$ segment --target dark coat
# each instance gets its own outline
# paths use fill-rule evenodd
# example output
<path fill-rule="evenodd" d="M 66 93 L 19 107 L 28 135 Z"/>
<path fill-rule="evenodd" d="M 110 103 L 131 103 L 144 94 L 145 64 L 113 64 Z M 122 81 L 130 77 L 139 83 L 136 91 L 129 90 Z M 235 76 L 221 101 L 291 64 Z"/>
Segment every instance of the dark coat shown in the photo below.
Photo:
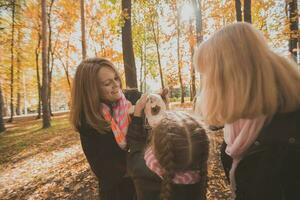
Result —
<path fill-rule="evenodd" d="M 161 178 L 153 172 L 146 166 L 144 158 L 144 150 L 146 146 L 148 136 L 147 132 L 143 126 L 143 122 L 142 118 L 134 117 L 128 131 L 127 136 L 127 142 L 129 150 L 127 161 L 128 173 L 133 179 L 136 190 L 138 200 L 159 200 L 160 191 L 161 183 Z M 201 197 L 200 183 L 189 185 L 174 184 L 172 190 L 172 200 L 191 200 L 200 199 Z"/>
<path fill-rule="evenodd" d="M 236 200 L 294 200 L 299 199 L 300 182 L 300 110 L 297 111 L 283 114 L 276 114 L 270 122 L 263 127 L 257 139 L 249 149 L 244 157 L 240 162 L 237 167 L 235 175 L 237 188 L 236 191 Z M 232 160 L 225 152 L 226 144 L 224 143 L 221 150 L 221 157 L 225 172 L 227 176 L 231 167 Z"/>
<path fill-rule="evenodd" d="M 119 188 L 124 186 L 128 192 L 134 193 L 133 189 L 133 185 L 129 179 L 130 178 L 124 178 L 127 169 L 126 164 L 126 151 L 122 150 L 116 142 L 112 131 L 104 132 L 101 133 L 96 130 L 86 123 L 84 116 L 81 120 L 82 125 L 79 129 L 80 136 L 82 148 L 92 170 L 98 179 L 102 194 L 106 193 L 109 196 L 116 196 L 117 191 L 121 191 L 125 188 Z M 128 100 L 134 105 L 139 98 L 140 98 L 141 94 L 137 89 L 132 89 L 123 91 L 126 98 Z M 124 196 L 120 199 L 127 199 Z M 111 192 L 114 194 L 109 194 Z M 101 200 L 103 200 L 103 196 Z"/>
<path fill-rule="evenodd" d="M 135 197 L 135 192 L 132 180 L 127 176 L 126 157 L 126 151 L 122 150 L 116 142 L 112 131 L 105 132 L 101 133 L 96 130 L 89 125 L 83 117 L 81 120 L 82 125 L 79 129 L 82 148 L 89 164 L 92 170 L 98 179 L 100 192 L 99 192 L 101 200 L 131 200 Z M 136 90 L 131 90 L 129 91 L 125 91 L 125 96 L 133 105 L 142 94 Z"/>
<path fill-rule="evenodd" d="M 98 179 L 101 186 L 101 191 L 110 190 L 120 183 L 126 172 L 126 151 L 122 150 L 118 145 L 115 140 L 114 136 L 112 132 L 106 133 L 100 133 L 96 130 L 87 124 L 83 124 L 79 129 L 82 148 L 85 155 L 89 163 L 92 170 Z"/>

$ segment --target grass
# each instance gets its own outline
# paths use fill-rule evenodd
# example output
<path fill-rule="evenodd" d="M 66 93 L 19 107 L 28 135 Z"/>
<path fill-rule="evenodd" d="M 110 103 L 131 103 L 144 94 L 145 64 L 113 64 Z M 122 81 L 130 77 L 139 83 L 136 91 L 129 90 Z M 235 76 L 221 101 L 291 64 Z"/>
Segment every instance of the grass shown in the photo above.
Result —
<path fill-rule="evenodd" d="M 51 127 L 47 129 L 42 129 L 42 121 L 33 119 L 27 120 L 22 120 L 7 124 L 7 130 L 0 135 L 0 165 L 2 165 L 11 162 L 15 162 L 35 154 L 42 152 L 49 151 L 53 151 L 53 150 L 67 147 L 79 141 L 78 134 L 73 131 L 69 123 L 68 118 L 68 114 L 63 114 L 65 115 L 53 116 L 51 123 Z"/>

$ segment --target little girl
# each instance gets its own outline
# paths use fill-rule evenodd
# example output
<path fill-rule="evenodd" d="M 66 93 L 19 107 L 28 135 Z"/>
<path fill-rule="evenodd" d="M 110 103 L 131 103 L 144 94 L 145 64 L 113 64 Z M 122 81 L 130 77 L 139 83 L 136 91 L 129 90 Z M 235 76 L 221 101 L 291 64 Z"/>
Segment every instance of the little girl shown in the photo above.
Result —
<path fill-rule="evenodd" d="M 160 199 L 167 200 L 169 199 L 176 200 L 206 199 L 207 175 L 207 161 L 209 150 L 209 141 L 204 129 L 201 126 L 194 118 L 187 114 L 182 112 L 178 112 L 166 111 L 161 121 L 152 130 L 146 131 L 144 127 L 142 116 L 142 111 L 148 98 L 145 94 L 138 102 L 135 108 L 134 116 L 128 130 L 127 136 L 127 142 L 129 150 L 127 162 L 129 174 L 134 181 L 138 200 L 156 200 Z"/>

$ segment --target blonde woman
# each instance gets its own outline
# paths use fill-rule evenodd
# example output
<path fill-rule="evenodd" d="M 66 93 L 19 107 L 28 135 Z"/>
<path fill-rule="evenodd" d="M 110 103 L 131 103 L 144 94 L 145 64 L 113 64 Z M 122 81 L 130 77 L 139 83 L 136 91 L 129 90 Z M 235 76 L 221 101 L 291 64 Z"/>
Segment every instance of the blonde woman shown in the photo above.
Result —
<path fill-rule="evenodd" d="M 126 174 L 126 158 L 127 146 L 125 137 L 128 129 L 129 121 L 128 110 L 131 104 L 125 97 L 122 91 L 121 79 L 113 63 L 105 58 L 91 58 L 81 62 L 77 68 L 73 84 L 71 115 L 71 122 L 75 128 L 80 134 L 82 148 L 92 170 L 95 174 L 99 181 L 100 197 L 101 200 L 133 200 L 135 193 L 134 186 L 130 178 Z"/>
<path fill-rule="evenodd" d="M 223 165 L 226 173 L 229 177 L 232 189 L 236 199 L 249 200 L 289 200 L 298 199 L 300 172 L 300 68 L 294 63 L 276 54 L 269 48 L 263 35 L 249 24 L 245 23 L 237 23 L 228 26 L 217 32 L 209 39 L 201 44 L 195 53 L 194 62 L 196 69 L 202 74 L 202 91 L 200 97 L 199 109 L 204 119 L 208 124 L 219 125 L 225 124 L 224 133 L 225 142 L 221 151 Z"/>

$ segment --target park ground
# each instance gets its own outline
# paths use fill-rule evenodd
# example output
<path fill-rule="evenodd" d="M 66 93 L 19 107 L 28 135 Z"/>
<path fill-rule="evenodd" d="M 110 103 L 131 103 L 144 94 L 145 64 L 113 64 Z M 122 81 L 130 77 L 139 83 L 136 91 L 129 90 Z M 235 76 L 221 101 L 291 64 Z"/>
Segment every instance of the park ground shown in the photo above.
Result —
<path fill-rule="evenodd" d="M 82 151 L 78 133 L 72 130 L 68 120 L 68 113 L 56 115 L 52 119 L 52 127 L 48 129 L 42 129 L 42 124 L 41 120 L 37 120 L 33 117 L 25 118 L 21 118 L 12 123 L 6 124 L 7 130 L 0 135 L 0 199 L 3 200 L 7 199 L 11 200 L 20 199 L 66 199 L 70 200 L 83 199 L 98 199 L 98 191 L 96 179 L 91 171 Z M 225 200 L 230 199 L 230 191 L 223 172 L 219 156 L 219 148 L 221 144 L 223 135 L 222 131 L 208 132 L 210 140 L 209 177 L 207 200 Z"/>

